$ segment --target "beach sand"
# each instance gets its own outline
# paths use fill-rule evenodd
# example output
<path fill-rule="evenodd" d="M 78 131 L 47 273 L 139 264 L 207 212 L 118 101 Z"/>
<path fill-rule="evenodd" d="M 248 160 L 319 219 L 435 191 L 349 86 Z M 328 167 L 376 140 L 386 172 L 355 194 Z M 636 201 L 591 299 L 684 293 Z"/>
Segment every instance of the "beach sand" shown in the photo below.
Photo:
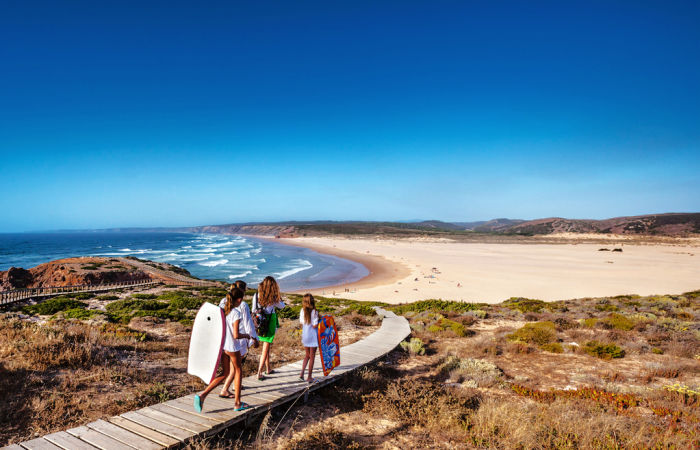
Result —
<path fill-rule="evenodd" d="M 363 238 L 306 237 L 281 239 L 285 244 L 302 246 L 362 263 L 370 270 L 369 276 L 355 283 L 313 290 L 313 294 L 364 300 L 398 303 L 435 298 L 476 302 L 497 303 L 512 297 L 536 298 L 548 301 L 629 294 L 647 295 L 680 293 L 700 289 L 700 243 L 696 240 L 685 240 L 673 245 L 640 243 L 624 238 L 603 243 L 575 243 L 563 238 L 561 244 L 522 243 L 459 243 L 446 240 L 433 240 L 416 238 L 391 240 Z M 623 252 L 599 251 L 600 248 L 622 248 Z"/>

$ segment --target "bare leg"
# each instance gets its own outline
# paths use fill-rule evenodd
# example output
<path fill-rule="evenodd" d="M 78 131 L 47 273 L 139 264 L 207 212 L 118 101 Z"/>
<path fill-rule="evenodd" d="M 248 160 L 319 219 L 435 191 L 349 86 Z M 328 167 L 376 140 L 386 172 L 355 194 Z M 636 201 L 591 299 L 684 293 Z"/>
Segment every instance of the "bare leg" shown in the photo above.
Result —
<path fill-rule="evenodd" d="M 266 371 L 268 373 L 270 373 L 270 367 L 269 363 L 271 350 L 272 343 L 269 343 L 267 344 L 268 348 L 267 353 L 265 361 Z"/>
<path fill-rule="evenodd" d="M 305 357 L 304 357 L 301 371 L 300 378 L 304 379 L 304 374 L 309 358 L 310 349 L 309 347 L 305 347 Z"/>
<path fill-rule="evenodd" d="M 234 367 L 234 359 L 236 353 L 232 352 L 226 352 L 230 362 L 229 366 L 228 375 L 224 383 L 221 393 L 222 396 L 226 396 L 230 394 L 229 388 L 234 379 L 235 372 Z"/>
<path fill-rule="evenodd" d="M 316 348 L 311 346 L 308 350 L 310 360 L 308 368 L 308 381 L 312 381 L 312 375 L 315 358 Z"/>
<path fill-rule="evenodd" d="M 242 374 L 241 357 L 239 352 L 235 352 L 235 354 L 231 358 L 234 374 L 234 393 L 235 399 L 234 404 L 237 409 L 241 406 L 241 392 Z"/>
<path fill-rule="evenodd" d="M 259 378 L 262 374 L 263 368 L 266 364 L 269 357 L 270 348 L 270 344 L 267 342 L 263 342 L 263 346 L 261 354 L 259 366 L 258 371 L 258 376 Z"/>
<path fill-rule="evenodd" d="M 203 405 L 204 400 L 209 393 L 217 386 L 228 377 L 230 370 L 230 360 L 229 356 L 223 352 L 220 363 L 222 365 L 223 371 L 220 376 L 216 377 L 212 380 L 204 391 L 200 395 L 201 402 Z"/>

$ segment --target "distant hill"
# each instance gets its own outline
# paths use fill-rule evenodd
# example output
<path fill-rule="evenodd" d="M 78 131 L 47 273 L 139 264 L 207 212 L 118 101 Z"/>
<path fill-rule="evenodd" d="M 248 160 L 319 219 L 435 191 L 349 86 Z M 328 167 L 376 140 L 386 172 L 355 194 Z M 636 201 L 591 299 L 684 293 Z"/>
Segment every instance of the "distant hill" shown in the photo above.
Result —
<path fill-rule="evenodd" d="M 187 231 L 200 232 L 288 237 L 336 234 L 351 235 L 375 235 L 398 236 L 421 235 L 466 235 L 484 233 L 499 235 L 519 235 L 523 236 L 544 235 L 556 233 L 586 233 L 673 236 L 683 236 L 700 233 L 700 213 L 669 213 L 649 215 L 611 218 L 602 220 L 551 218 L 527 220 L 500 218 L 487 221 L 465 222 L 446 222 L 435 220 L 412 222 L 317 221 L 302 222 L 254 223 L 203 226 L 188 228 Z"/>

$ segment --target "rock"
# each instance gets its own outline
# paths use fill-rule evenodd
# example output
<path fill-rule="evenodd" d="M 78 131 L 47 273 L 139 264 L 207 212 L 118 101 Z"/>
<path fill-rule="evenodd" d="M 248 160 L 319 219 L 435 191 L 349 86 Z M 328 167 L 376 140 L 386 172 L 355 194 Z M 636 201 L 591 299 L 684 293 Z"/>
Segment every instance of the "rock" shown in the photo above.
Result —
<path fill-rule="evenodd" d="M 30 271 L 17 267 L 12 267 L 4 272 L 0 272 L 0 281 L 3 290 L 21 289 L 29 287 L 33 281 L 33 277 Z"/>

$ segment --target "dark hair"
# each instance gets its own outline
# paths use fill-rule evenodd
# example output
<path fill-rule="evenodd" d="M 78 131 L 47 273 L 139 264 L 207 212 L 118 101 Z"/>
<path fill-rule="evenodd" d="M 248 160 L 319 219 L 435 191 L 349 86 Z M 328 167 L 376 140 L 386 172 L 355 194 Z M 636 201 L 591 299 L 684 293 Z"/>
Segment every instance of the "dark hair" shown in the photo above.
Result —
<path fill-rule="evenodd" d="M 245 293 L 247 286 L 246 282 L 242 280 L 236 280 L 234 283 L 235 286 L 240 289 Z"/>
<path fill-rule="evenodd" d="M 225 315 L 228 316 L 228 315 L 234 307 L 234 303 L 244 298 L 244 291 L 236 287 L 232 287 L 228 293 L 227 291 L 226 297 L 227 301 L 224 309 Z"/>

